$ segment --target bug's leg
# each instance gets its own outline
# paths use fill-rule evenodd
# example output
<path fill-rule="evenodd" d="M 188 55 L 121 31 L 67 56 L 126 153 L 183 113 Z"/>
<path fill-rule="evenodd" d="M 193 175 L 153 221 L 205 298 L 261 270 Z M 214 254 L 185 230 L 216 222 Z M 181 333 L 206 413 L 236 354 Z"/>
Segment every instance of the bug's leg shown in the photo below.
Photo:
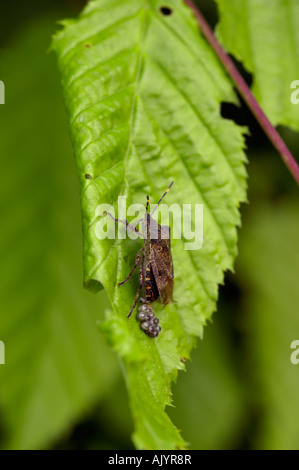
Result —
<path fill-rule="evenodd" d="M 130 273 L 129 274 L 122 282 L 118 283 L 118 286 L 120 286 L 124 284 L 129 280 L 133 273 L 136 268 L 140 262 L 142 258 L 142 253 L 144 249 L 144 247 L 142 247 L 139 251 L 136 258 L 135 263 Z"/>
<path fill-rule="evenodd" d="M 139 267 L 139 281 L 141 288 L 143 285 L 143 266 L 142 261 Z M 143 254 L 141 261 L 145 260 L 144 259 L 144 256 Z M 143 298 L 142 299 L 143 301 Z"/>
<path fill-rule="evenodd" d="M 105 211 L 104 213 L 106 216 L 106 214 L 110 216 L 111 219 L 119 223 L 126 225 L 126 229 L 129 231 L 133 231 L 134 230 L 139 235 L 143 238 L 142 234 L 140 232 L 137 228 L 137 226 L 140 222 L 139 221 L 134 225 L 131 224 L 127 222 L 127 220 L 124 221 L 120 219 L 116 218 L 113 217 L 109 212 Z"/>
<path fill-rule="evenodd" d="M 120 219 L 116 218 L 113 217 L 112 214 L 106 211 L 105 210 L 104 215 L 109 215 L 111 219 L 119 223 L 121 223 L 127 226 L 126 227 L 128 230 L 130 226 L 130 225 L 127 221 L 127 220 L 124 221 Z"/>
<path fill-rule="evenodd" d="M 130 317 L 135 308 L 139 298 L 142 287 L 142 285 L 140 285 L 138 289 L 137 294 L 135 298 L 134 302 L 130 311 L 128 315 L 127 314 L 127 318 L 131 318 Z"/>
<path fill-rule="evenodd" d="M 138 225 L 143 221 L 143 217 L 142 219 L 140 219 L 134 224 L 130 224 L 130 228 L 131 226 L 130 230 L 134 230 L 137 233 L 143 238 L 144 238 L 144 235 L 137 229 L 137 225 Z"/>
<path fill-rule="evenodd" d="M 127 314 L 127 318 L 131 318 L 130 317 L 135 308 L 139 298 L 141 290 L 143 286 L 142 266 L 142 264 L 140 264 L 140 268 L 139 275 L 140 284 L 135 298 L 134 302 L 130 311 L 128 315 Z M 141 259 L 142 261 L 144 257 L 144 254 Z"/>

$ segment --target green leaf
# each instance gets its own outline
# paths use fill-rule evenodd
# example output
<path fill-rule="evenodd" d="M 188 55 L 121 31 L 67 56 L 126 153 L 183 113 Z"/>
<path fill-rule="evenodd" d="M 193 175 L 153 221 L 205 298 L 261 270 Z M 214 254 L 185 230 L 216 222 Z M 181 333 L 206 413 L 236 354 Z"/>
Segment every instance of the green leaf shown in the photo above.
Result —
<path fill-rule="evenodd" d="M 299 338 L 299 322 L 298 309 L 299 299 L 298 284 L 299 268 L 298 241 L 299 237 L 298 208 L 297 200 L 285 199 L 275 204 L 259 204 L 246 221 L 240 242 L 241 256 L 238 265 L 238 271 L 242 276 L 247 295 L 244 301 L 246 308 L 246 325 L 249 340 L 246 347 L 250 357 L 247 362 L 249 396 L 258 421 L 257 434 L 252 444 L 253 448 L 279 450 L 298 449 L 299 431 L 298 393 L 299 383 L 298 366 L 291 363 L 291 343 Z"/>
<path fill-rule="evenodd" d="M 295 130 L 299 130 L 299 118 L 298 105 L 291 103 L 291 95 L 296 90 L 290 87 L 293 81 L 298 80 L 299 72 L 298 52 L 299 48 L 299 2 L 295 0 L 273 0 L 269 8 L 269 0 L 216 0 L 219 8 L 220 21 L 217 27 L 217 33 L 221 42 L 227 50 L 243 63 L 247 70 L 253 74 L 253 92 L 258 102 L 274 125 L 283 124 Z"/>
<path fill-rule="evenodd" d="M 170 382 L 176 379 L 178 370 L 184 368 L 182 358 L 188 358 L 197 336 L 202 336 L 204 326 L 215 310 L 219 284 L 223 281 L 223 271 L 232 268 L 237 248 L 237 227 L 240 223 L 239 204 L 246 199 L 246 181 L 243 129 L 220 116 L 220 101 L 237 101 L 231 85 L 210 48 L 200 35 L 192 13 L 181 0 L 167 2 L 172 11 L 167 17 L 159 10 L 165 3 L 155 0 L 99 0 L 89 3 L 77 20 L 65 21 L 63 29 L 56 35 L 53 46 L 57 53 L 62 77 L 62 84 L 80 181 L 84 243 L 85 286 L 103 285 L 110 299 L 113 311 L 108 312 L 104 328 L 109 339 L 122 358 L 135 423 L 134 442 L 138 448 L 171 449 L 183 446 L 184 442 L 165 412 L 166 405 L 171 405 Z M 167 204 L 202 203 L 204 207 L 204 243 L 199 251 L 184 250 L 184 240 L 172 240 L 175 276 L 174 303 L 162 310 L 160 305 L 154 306 L 163 330 L 157 340 L 146 337 L 134 316 L 128 321 L 126 317 L 133 302 L 138 285 L 137 277 L 119 288 L 116 284 L 125 278 L 133 264 L 140 243 L 127 240 L 97 240 L 95 228 L 97 223 L 96 208 L 101 203 L 116 204 L 119 195 L 128 196 L 128 203 L 145 203 L 146 193 L 150 194 L 151 202 L 157 201 L 172 180 L 176 183 L 167 196 Z"/>
<path fill-rule="evenodd" d="M 96 319 L 107 304 L 105 297 L 92 296 L 81 287 L 82 267 L 80 252 L 80 222 L 78 188 L 60 93 L 54 57 L 46 53 L 54 26 L 52 17 L 27 24 L 24 31 L 20 31 L 18 44 L 8 44 L 9 53 L 1 53 L 1 77 L 7 85 L 7 98 L 5 106 L 0 107 L 1 136 L 0 151 L 2 158 L 2 181 L 0 190 L 2 229 L 0 239 L 1 272 L 0 293 L 1 301 L 0 338 L 5 344 L 6 365 L 0 365 L 0 396 L 1 430 L 5 439 L 0 447 L 16 449 L 32 449 L 47 448 L 69 431 L 83 415 L 91 410 L 110 389 L 118 375 L 118 366 L 97 331 Z"/>

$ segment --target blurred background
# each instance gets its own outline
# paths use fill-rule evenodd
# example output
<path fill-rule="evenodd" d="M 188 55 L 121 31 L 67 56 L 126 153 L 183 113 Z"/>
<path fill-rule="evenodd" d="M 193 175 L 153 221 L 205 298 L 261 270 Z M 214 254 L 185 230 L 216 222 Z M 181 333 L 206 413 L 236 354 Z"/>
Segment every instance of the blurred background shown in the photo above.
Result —
<path fill-rule="evenodd" d="M 55 58 L 48 50 L 59 19 L 78 15 L 85 2 L 78 0 L 45 0 L 41 2 L 20 2 L 12 0 L 1 4 L 0 33 L 0 78 L 5 84 L 6 105 L 0 106 L 0 156 L 2 163 L 0 194 L 1 219 L 0 246 L 0 338 L 5 343 L 6 365 L 0 365 L 0 448 L 8 449 L 133 449 L 130 438 L 133 428 L 123 379 L 116 356 L 106 344 L 96 325 L 109 305 L 105 293 L 91 294 L 82 288 L 82 249 L 79 190 Z M 167 411 L 192 449 L 299 449 L 299 410 L 297 404 L 299 385 L 299 367 L 290 362 L 291 342 L 299 338 L 299 247 L 298 188 L 282 162 L 245 106 L 222 105 L 222 115 L 250 128 L 251 135 L 248 139 L 249 203 L 242 206 L 243 225 L 240 231 L 239 254 L 234 273 L 227 273 L 225 285 L 221 286 L 218 309 L 186 368 L 188 373 L 181 372 L 173 389 L 175 407 Z M 217 23 L 217 9 L 212 1 L 197 2 L 212 27 Z M 280 131 L 298 161 L 299 135 L 280 127 Z M 252 78 L 237 64 L 249 84 Z"/>

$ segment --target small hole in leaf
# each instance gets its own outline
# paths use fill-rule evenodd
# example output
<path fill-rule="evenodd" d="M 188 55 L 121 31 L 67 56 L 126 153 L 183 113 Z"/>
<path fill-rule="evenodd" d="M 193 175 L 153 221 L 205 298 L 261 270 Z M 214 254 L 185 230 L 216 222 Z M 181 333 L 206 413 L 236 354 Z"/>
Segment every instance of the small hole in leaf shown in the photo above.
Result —
<path fill-rule="evenodd" d="M 160 11 L 164 16 L 168 16 L 172 14 L 172 9 L 168 7 L 164 6 L 162 6 L 161 8 L 160 6 Z"/>
<path fill-rule="evenodd" d="M 86 180 L 92 180 L 92 175 L 88 174 L 85 174 L 84 177 Z"/>
<path fill-rule="evenodd" d="M 85 43 L 84 46 L 86 48 L 91 48 L 92 46 L 92 44 L 90 43 Z"/>

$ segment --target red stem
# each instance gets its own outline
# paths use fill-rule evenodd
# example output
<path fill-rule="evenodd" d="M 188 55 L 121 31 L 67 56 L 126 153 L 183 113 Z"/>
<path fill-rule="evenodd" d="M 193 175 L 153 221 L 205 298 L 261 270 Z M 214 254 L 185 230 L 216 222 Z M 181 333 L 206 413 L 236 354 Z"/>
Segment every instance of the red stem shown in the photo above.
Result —
<path fill-rule="evenodd" d="M 251 91 L 230 58 L 216 39 L 212 30 L 199 10 L 192 0 L 184 0 L 187 5 L 192 9 L 201 29 L 202 33 L 213 49 L 231 78 L 240 94 L 260 124 L 269 139 L 280 154 L 284 162 L 293 176 L 298 185 L 299 183 L 299 166 L 281 137 L 277 131 L 271 123 L 254 97 Z"/>

